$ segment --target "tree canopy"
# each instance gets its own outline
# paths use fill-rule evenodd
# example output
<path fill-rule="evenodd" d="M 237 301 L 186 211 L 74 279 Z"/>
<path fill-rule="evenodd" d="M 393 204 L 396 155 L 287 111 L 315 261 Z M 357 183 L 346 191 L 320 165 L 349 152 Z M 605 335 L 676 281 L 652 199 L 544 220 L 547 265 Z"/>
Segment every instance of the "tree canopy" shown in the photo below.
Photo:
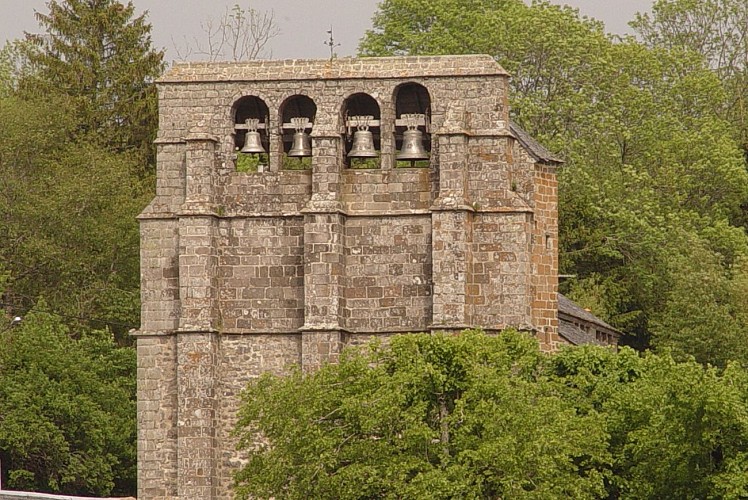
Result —
<path fill-rule="evenodd" d="M 652 47 L 660 47 L 670 50 L 689 50 L 702 57 L 708 66 L 716 72 L 726 91 L 727 97 L 722 110 L 723 116 L 734 124 L 734 134 L 744 149 L 748 152 L 748 111 L 746 107 L 748 96 L 748 34 L 745 29 L 748 24 L 748 4 L 741 0 L 657 0 L 653 4 L 651 13 L 641 13 L 630 23 L 644 43 Z"/>
<path fill-rule="evenodd" d="M 151 143 L 156 131 L 156 105 L 153 81 L 162 71 L 162 53 L 150 47 L 150 26 L 143 15 L 135 17 L 133 5 L 110 0 L 54 0 L 48 3 L 49 12 L 37 14 L 43 33 L 6 45 L 0 53 L 0 232 L 0 289 L 4 323 L 0 328 L 0 457 L 5 488 L 88 495 L 135 494 L 135 355 L 126 332 L 139 324 L 138 214 L 152 196 L 155 172 Z M 24 317 L 20 325 L 6 327 L 16 314 Z"/>
<path fill-rule="evenodd" d="M 332 498 L 523 498 L 529 491 L 538 498 L 592 498 L 603 494 L 603 476 L 598 471 L 608 459 L 603 443 L 602 425 L 594 414 L 573 418 L 574 408 L 554 392 L 551 384 L 534 383 L 542 359 L 535 342 L 512 333 L 493 338 L 468 332 L 459 337 L 410 335 L 394 338 L 389 348 L 378 347 L 344 356 L 339 365 L 329 365 L 306 377 L 298 372 L 283 378 L 264 376 L 246 393 L 241 416 L 245 449 L 254 444 L 258 429 L 272 444 L 250 451 L 250 461 L 237 476 L 239 497 Z"/>
<path fill-rule="evenodd" d="M 532 341 L 516 333 L 491 338 L 472 331 L 456 337 L 414 335 L 344 356 L 342 362 L 306 376 L 296 372 L 284 379 L 263 376 L 246 393 L 240 431 L 250 462 L 237 476 L 238 494 L 295 498 L 428 497 L 595 498 L 743 498 L 748 496 L 748 390 L 746 332 L 748 325 L 748 273 L 746 140 L 746 4 L 739 0 L 656 0 L 652 12 L 633 21 L 639 39 L 608 37 L 601 23 L 545 1 L 497 0 L 383 0 L 360 48 L 362 55 L 489 53 L 511 73 L 513 119 L 567 160 L 560 172 L 561 273 L 576 276 L 561 285 L 570 296 L 626 332 L 626 343 L 659 351 L 642 356 L 627 348 L 617 353 L 592 348 L 570 349 L 550 357 L 541 355 Z M 120 347 L 139 316 L 138 233 L 134 217 L 152 195 L 156 122 L 154 80 L 163 69 L 163 53 L 152 47 L 146 14 L 136 15 L 132 2 L 109 0 L 51 0 L 38 18 L 42 30 L 0 50 L 0 289 L 6 316 L 33 310 L 18 326 L 0 328 L 0 456 L 4 486 L 73 494 L 133 494 L 135 477 L 134 351 Z M 254 447 L 258 431 L 271 445 Z"/>
<path fill-rule="evenodd" d="M 748 375 L 736 364 L 722 371 L 690 361 L 677 363 L 668 355 L 640 355 L 627 347 L 617 353 L 600 347 L 570 348 L 552 356 L 542 355 L 534 338 L 509 330 L 496 337 L 469 330 L 459 335 L 415 334 L 394 337 L 390 344 L 346 351 L 340 362 L 304 376 L 298 370 L 286 377 L 264 375 L 245 391 L 238 429 L 249 461 L 236 475 L 237 497 L 330 498 L 348 499 L 371 498 L 740 498 L 748 493 L 748 419 Z"/>
<path fill-rule="evenodd" d="M 111 152 L 96 143 L 75 140 L 77 123 L 76 105 L 68 96 L 50 93 L 43 98 L 0 97 L 0 194 L 0 229 L 5 236 L 0 242 L 0 258 L 11 275 L 3 294 L 4 302 L 14 308 L 11 314 L 18 314 L 31 307 L 39 297 L 44 297 L 52 310 L 71 317 L 96 319 L 107 323 L 83 323 L 96 328 L 113 325 L 123 340 L 125 331 L 138 325 L 139 305 L 138 229 L 135 217 L 150 198 L 152 177 L 140 178 L 136 155 Z"/>
<path fill-rule="evenodd" d="M 748 173 L 735 122 L 725 113 L 734 98 L 726 82 L 733 77 L 715 70 L 713 53 L 680 43 L 659 43 L 668 33 L 665 5 L 699 12 L 703 3 L 684 0 L 656 1 L 654 18 L 640 16 L 637 22 L 648 43 L 608 36 L 599 22 L 580 17 L 576 10 L 536 0 L 530 6 L 519 0 L 474 0 L 467 2 L 404 0 L 384 0 L 375 15 L 373 25 L 360 44 L 361 55 L 488 53 L 512 74 L 512 118 L 567 161 L 559 172 L 560 273 L 575 277 L 561 283 L 565 293 L 625 332 L 624 342 L 644 349 L 650 345 L 673 348 L 680 355 L 694 355 L 701 361 L 724 365 L 729 358 L 748 361 L 740 345 L 746 330 L 745 305 L 732 290 L 739 286 L 741 263 L 748 254 L 744 209 L 748 204 Z M 724 26 L 740 27 L 741 11 L 736 2 L 716 0 L 708 8 L 720 8 L 720 20 L 701 14 L 714 41 Z M 701 286 L 691 274 L 699 261 L 710 263 L 700 269 Z M 696 34 L 702 25 L 694 22 L 683 28 Z M 702 293 L 695 293 L 696 288 L 710 287 Z"/>
<path fill-rule="evenodd" d="M 2 299 L 12 315 L 24 312 L 42 296 L 51 310 L 91 328 L 113 327 L 120 342 L 126 342 L 126 331 L 138 325 L 139 305 L 138 229 L 135 217 L 152 196 L 155 168 L 151 142 L 156 132 L 156 99 L 153 79 L 162 72 L 162 52 L 151 49 L 150 28 L 143 14 L 135 18 L 133 5 L 110 0 L 49 1 L 49 13 L 36 13 L 45 34 L 27 35 L 26 40 L 7 45 L 0 54 L 0 73 L 8 76 L 0 90 L 0 186 L 1 229 L 6 236 L 0 242 L 0 259 L 10 274 Z"/>
<path fill-rule="evenodd" d="M 59 318 L 49 314 L 32 312 L 24 317 L 20 324 L 0 330 L 0 458 L 3 468 L 2 484 L 6 488 L 57 493 L 103 495 L 134 492 L 135 470 L 135 354 L 133 350 L 118 348 L 108 331 L 90 331 L 77 341 L 71 338 L 69 329 Z"/>

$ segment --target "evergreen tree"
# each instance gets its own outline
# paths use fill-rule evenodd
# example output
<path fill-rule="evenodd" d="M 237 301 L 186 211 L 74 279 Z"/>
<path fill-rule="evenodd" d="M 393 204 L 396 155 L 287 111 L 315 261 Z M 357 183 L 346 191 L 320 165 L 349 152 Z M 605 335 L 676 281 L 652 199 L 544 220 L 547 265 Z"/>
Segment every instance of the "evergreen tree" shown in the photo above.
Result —
<path fill-rule="evenodd" d="M 47 33 L 25 35 L 34 47 L 25 54 L 36 70 L 34 77 L 25 81 L 24 92 L 60 91 L 76 99 L 80 121 L 79 132 L 101 141 L 106 147 L 115 151 L 136 150 L 146 154 L 141 158 L 151 160 L 153 155 L 151 149 L 157 126 L 157 113 L 155 87 L 151 83 L 162 73 L 164 51 L 153 49 L 150 37 L 151 26 L 146 21 L 145 14 L 135 17 L 132 1 L 125 5 L 115 0 L 52 0 L 48 3 L 49 13 L 36 13 L 37 20 Z"/>

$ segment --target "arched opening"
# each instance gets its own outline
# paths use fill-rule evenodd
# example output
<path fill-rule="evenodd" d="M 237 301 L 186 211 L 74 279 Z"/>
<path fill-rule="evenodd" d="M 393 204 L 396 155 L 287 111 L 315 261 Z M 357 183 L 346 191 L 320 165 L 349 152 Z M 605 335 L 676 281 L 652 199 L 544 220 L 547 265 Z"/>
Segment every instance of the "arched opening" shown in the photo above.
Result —
<path fill-rule="evenodd" d="M 281 150 L 283 155 L 282 162 L 282 169 L 297 170 L 311 168 L 311 158 L 312 154 L 311 143 L 309 135 L 313 127 L 317 109 L 313 100 L 306 95 L 294 95 L 285 100 L 281 107 L 281 139 L 282 145 Z"/>
<path fill-rule="evenodd" d="M 268 170 L 269 162 L 269 129 L 269 109 L 263 100 L 255 96 L 244 96 L 234 103 L 234 147 L 237 152 L 236 167 L 237 171 L 246 172 L 263 172 Z"/>
<path fill-rule="evenodd" d="M 381 150 L 381 114 L 379 106 L 375 99 L 366 93 L 357 93 L 348 97 L 343 104 L 343 113 L 345 128 L 345 157 L 346 165 L 350 168 L 380 168 L 379 154 Z"/>
<path fill-rule="evenodd" d="M 431 142 L 431 129 L 430 125 L 431 109 L 431 104 L 429 92 L 425 87 L 419 84 L 410 82 L 400 85 L 395 89 L 394 94 L 396 113 L 395 131 L 396 167 L 426 167 L 430 166 Z"/>

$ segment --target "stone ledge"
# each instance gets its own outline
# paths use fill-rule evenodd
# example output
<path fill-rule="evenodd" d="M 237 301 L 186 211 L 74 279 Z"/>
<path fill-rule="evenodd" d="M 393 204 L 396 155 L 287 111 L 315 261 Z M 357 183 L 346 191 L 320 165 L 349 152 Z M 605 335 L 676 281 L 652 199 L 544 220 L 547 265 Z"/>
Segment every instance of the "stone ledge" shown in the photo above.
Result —
<path fill-rule="evenodd" d="M 365 58 L 311 59 L 263 60 L 218 63 L 212 62 L 196 62 L 176 63 L 156 82 L 160 84 L 171 83 L 188 83 L 242 81 L 323 80 L 364 79 L 405 79 L 417 77 L 461 77 L 478 76 L 483 77 L 496 76 L 509 77 L 508 73 L 490 55 L 452 55 L 446 56 L 376 57 Z"/>
<path fill-rule="evenodd" d="M 153 331 L 135 330 L 131 330 L 127 333 L 131 336 L 135 338 L 158 337 L 165 337 L 170 336 L 175 334 L 175 331 L 172 330 L 168 331 Z"/>

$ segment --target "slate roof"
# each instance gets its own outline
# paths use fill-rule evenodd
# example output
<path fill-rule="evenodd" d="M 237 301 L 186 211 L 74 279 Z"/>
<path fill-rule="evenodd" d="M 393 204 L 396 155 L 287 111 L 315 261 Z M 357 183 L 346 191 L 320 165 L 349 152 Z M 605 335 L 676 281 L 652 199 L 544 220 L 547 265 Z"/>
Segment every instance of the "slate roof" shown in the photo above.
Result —
<path fill-rule="evenodd" d="M 520 143 L 537 162 L 549 164 L 560 164 L 564 162 L 548 150 L 512 121 L 510 121 L 510 131 Z"/>
<path fill-rule="evenodd" d="M 583 331 L 572 323 L 561 319 L 559 319 L 558 334 L 568 341 L 573 345 L 579 345 L 593 343 L 595 339 L 589 334 Z"/>
<path fill-rule="evenodd" d="M 594 324 L 615 332 L 619 332 L 615 328 L 593 314 L 580 306 L 560 293 L 558 293 L 558 305 L 559 313 L 578 318 L 586 322 Z"/>
<path fill-rule="evenodd" d="M 569 299 L 562 294 L 558 292 L 559 334 L 574 345 L 593 343 L 598 343 L 594 332 L 586 332 L 574 324 L 576 319 L 578 323 L 591 325 L 599 331 L 612 334 L 618 337 L 622 334 L 615 328 Z"/>

